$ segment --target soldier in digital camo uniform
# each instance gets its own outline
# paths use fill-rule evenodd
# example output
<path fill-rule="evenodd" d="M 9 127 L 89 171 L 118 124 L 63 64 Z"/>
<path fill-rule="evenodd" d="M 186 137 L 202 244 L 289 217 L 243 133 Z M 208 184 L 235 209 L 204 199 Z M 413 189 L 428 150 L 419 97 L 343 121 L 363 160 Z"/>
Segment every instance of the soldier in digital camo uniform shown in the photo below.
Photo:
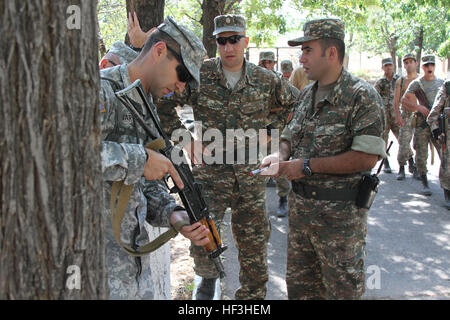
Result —
<path fill-rule="evenodd" d="M 405 180 L 405 167 L 407 161 L 410 174 L 411 172 L 417 180 L 418 174 L 413 158 L 413 153 L 411 149 L 411 142 L 413 135 L 413 129 L 411 125 L 411 119 L 412 113 L 406 110 L 400 103 L 401 99 L 410 83 L 418 77 L 417 72 L 417 62 L 416 57 L 412 54 L 406 54 L 403 58 L 403 64 L 406 71 L 406 75 L 401 77 L 396 81 L 394 95 L 394 111 L 396 120 L 396 124 L 400 127 L 398 139 L 399 147 L 397 159 L 399 166 L 399 172 L 397 176 L 397 180 Z"/>
<path fill-rule="evenodd" d="M 394 106 L 393 107 L 394 100 L 394 96 L 395 84 L 399 76 L 396 74 L 394 74 L 394 66 L 392 58 L 386 58 L 382 60 L 382 69 L 384 72 L 384 76 L 375 83 L 375 88 L 380 95 L 383 101 L 386 119 L 386 127 L 384 136 L 386 144 L 388 144 L 389 133 L 391 130 L 398 141 L 399 134 L 399 128 L 395 121 Z M 388 159 L 385 159 L 384 166 L 384 172 L 388 173 L 392 173 Z"/>
<path fill-rule="evenodd" d="M 432 55 L 426 55 L 422 57 L 422 68 L 424 72 L 423 76 L 414 80 L 410 83 L 404 96 L 401 101 L 404 108 L 409 111 L 414 113 L 413 124 L 414 130 L 413 147 L 416 152 L 416 166 L 422 182 L 423 188 L 421 194 L 431 197 L 432 193 L 428 183 L 427 174 L 428 144 L 432 143 L 437 150 L 440 148 L 432 138 L 430 128 L 426 121 L 439 89 L 444 81 L 436 77 L 434 73 L 435 69 L 435 57 Z M 424 93 L 427 101 L 418 101 L 416 94 L 420 91 Z"/>
<path fill-rule="evenodd" d="M 291 108 L 295 100 L 287 81 L 283 81 L 272 72 L 257 66 L 247 61 L 244 56 L 245 49 L 248 45 L 249 39 L 245 34 L 246 24 L 244 17 L 237 15 L 223 15 L 215 18 L 215 30 L 213 34 L 217 40 L 220 57 L 205 60 L 200 71 L 200 88 L 196 91 L 187 89 L 182 95 L 176 94 L 171 98 L 158 102 L 159 112 L 173 112 L 172 118 L 176 118 L 174 110 L 175 105 L 193 105 L 194 119 L 201 124 L 204 133 L 211 129 L 217 129 L 225 141 L 227 130 L 259 131 L 264 129 L 270 122 L 269 115 L 273 105 Z M 235 294 L 235 299 L 264 299 L 267 291 L 266 284 L 268 280 L 267 248 L 270 232 L 270 223 L 265 210 L 265 178 L 260 176 L 252 177 L 248 174 L 257 167 L 257 161 L 252 164 L 247 157 L 241 163 L 232 157 L 227 159 L 225 153 L 229 156 L 241 154 L 242 149 L 234 148 L 221 150 L 218 148 L 213 150 L 217 161 L 210 161 L 193 169 L 196 180 L 203 183 L 204 194 L 212 216 L 217 225 L 221 224 L 225 211 L 228 207 L 232 208 L 231 226 L 234 239 L 239 253 L 238 258 L 240 265 L 240 287 Z M 195 262 L 194 270 L 202 279 L 197 291 L 197 299 L 213 299 L 215 283 L 219 275 L 203 248 L 193 245 L 190 250 Z M 249 152 L 249 145 L 245 142 L 245 153 Z M 179 124 L 177 120 L 174 129 Z M 208 142 L 203 143 L 208 146 Z"/>
<path fill-rule="evenodd" d="M 154 299 L 154 291 L 149 256 L 134 257 L 123 251 L 114 237 L 110 215 L 110 199 L 113 182 L 122 180 L 125 185 L 134 185 L 121 226 L 120 241 L 135 250 L 149 242 L 148 223 L 154 226 L 171 227 L 181 220 L 189 221 L 184 208 L 178 206 L 160 179 L 168 172 L 173 176 L 178 186 L 182 187 L 181 180 L 170 161 L 157 152 L 149 150 L 143 146 L 151 140 L 143 129 L 137 124 L 132 115 L 116 97 L 114 93 L 126 87 L 137 79 L 141 80 L 144 89 L 149 94 L 149 98 L 161 96 L 171 90 L 183 90 L 187 81 L 199 81 L 199 68 L 205 53 L 204 47 L 191 31 L 178 24 L 169 16 L 158 28 L 158 32 L 153 33 L 138 58 L 127 64 L 106 69 L 101 71 L 100 112 L 102 135 L 102 149 L 101 153 L 105 200 L 103 213 L 107 217 L 106 238 L 108 280 L 111 299 Z M 180 232 L 196 244 L 202 245 L 209 241 L 203 237 L 209 232 L 198 224 L 181 228 Z M 157 137 L 158 134 L 137 92 L 133 92 L 128 95 L 141 106 L 142 115 Z M 170 50 L 178 53 L 178 58 Z"/>
<path fill-rule="evenodd" d="M 342 67 L 345 54 L 344 33 L 344 22 L 336 19 L 320 19 L 307 22 L 304 26 L 304 36 L 287 42 L 291 46 L 302 45 L 302 63 L 309 80 L 317 80 L 302 90 L 292 119 L 282 134 L 279 154 L 270 155 L 263 160 L 261 168 L 271 165 L 264 173 L 273 176 L 284 175 L 291 181 L 295 194 L 295 207 L 289 211 L 289 225 L 286 281 L 289 299 L 358 299 L 363 295 L 365 284 L 365 274 L 364 263 L 368 210 L 357 207 L 355 201 L 363 172 L 370 171 L 381 157 L 386 157 L 383 135 L 385 122 L 381 97 L 370 84 L 352 75 Z"/>
<path fill-rule="evenodd" d="M 435 99 L 433 107 L 427 119 L 430 129 L 435 140 L 438 140 L 441 146 L 441 163 L 439 175 L 441 187 L 444 189 L 445 207 L 450 210 L 450 146 L 450 130 L 448 124 L 450 117 L 450 80 L 446 80 L 439 90 Z M 442 115 L 446 118 L 443 126 L 439 124 L 439 116 Z"/>

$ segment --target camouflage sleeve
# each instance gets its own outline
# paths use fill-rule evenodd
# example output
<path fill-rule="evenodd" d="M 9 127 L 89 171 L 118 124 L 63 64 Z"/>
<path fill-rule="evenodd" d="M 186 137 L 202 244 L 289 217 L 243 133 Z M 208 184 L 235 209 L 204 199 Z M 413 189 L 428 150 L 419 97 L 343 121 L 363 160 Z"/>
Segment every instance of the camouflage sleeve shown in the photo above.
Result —
<path fill-rule="evenodd" d="M 144 188 L 143 190 L 144 194 L 147 199 L 147 222 L 156 227 L 170 227 L 170 217 L 173 211 L 179 207 L 176 202 L 174 198 L 169 194 L 165 185 L 163 181 L 159 180 L 151 181 L 146 180 L 144 184 Z"/>
<path fill-rule="evenodd" d="M 444 83 L 440 88 L 437 95 L 436 96 L 433 106 L 427 118 L 427 123 L 429 124 L 431 131 L 432 131 L 439 128 L 439 116 L 444 106 L 447 96 L 446 88 Z"/>
<path fill-rule="evenodd" d="M 276 102 L 280 105 L 288 108 L 288 109 L 296 102 L 298 95 L 294 94 L 297 92 L 292 88 L 294 88 L 290 82 L 286 79 L 282 79 L 278 77 L 276 77 L 275 88 L 275 98 Z"/>
<path fill-rule="evenodd" d="M 414 79 L 409 85 L 405 93 L 414 94 L 415 94 L 415 90 L 416 92 L 420 87 L 419 82 L 420 80 L 418 79 Z"/>
<path fill-rule="evenodd" d="M 135 184 L 142 177 L 147 157 L 147 153 L 142 145 L 121 143 L 107 141 L 103 141 L 102 144 L 101 156 L 103 177 L 105 181 L 123 181 L 127 185 Z"/>
<path fill-rule="evenodd" d="M 351 150 L 363 152 L 370 154 L 375 154 L 383 157 L 387 157 L 385 150 L 386 148 L 383 136 L 385 125 L 385 118 L 381 98 L 377 92 L 372 88 L 367 87 L 364 89 L 360 90 L 356 97 L 354 112 L 352 114 L 350 129 L 353 135 Z"/>

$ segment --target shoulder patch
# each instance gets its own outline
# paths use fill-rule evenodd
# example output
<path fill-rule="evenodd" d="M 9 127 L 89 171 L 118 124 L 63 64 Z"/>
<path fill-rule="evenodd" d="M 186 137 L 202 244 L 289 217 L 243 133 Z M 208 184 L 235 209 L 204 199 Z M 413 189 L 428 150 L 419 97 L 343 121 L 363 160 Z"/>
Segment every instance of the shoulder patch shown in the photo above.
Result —
<path fill-rule="evenodd" d="M 105 113 L 106 111 L 106 109 L 103 101 L 100 99 L 99 102 L 99 109 L 101 113 Z"/>

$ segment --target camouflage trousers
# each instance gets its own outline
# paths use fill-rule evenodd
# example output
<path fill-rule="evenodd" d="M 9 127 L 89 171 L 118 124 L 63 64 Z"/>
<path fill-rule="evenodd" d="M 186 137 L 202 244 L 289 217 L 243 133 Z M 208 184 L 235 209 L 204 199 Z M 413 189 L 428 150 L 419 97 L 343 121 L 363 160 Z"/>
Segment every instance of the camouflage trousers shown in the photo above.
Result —
<path fill-rule="evenodd" d="M 413 152 L 411 148 L 411 143 L 413 135 L 413 129 L 411 126 L 411 112 L 404 111 L 402 114 L 402 117 L 405 122 L 404 126 L 399 129 L 399 133 L 398 138 L 399 148 L 397 158 L 397 160 L 400 166 L 406 165 L 407 160 L 413 156 Z"/>
<path fill-rule="evenodd" d="M 213 165 L 193 169 L 196 181 L 201 182 L 203 186 L 204 195 L 212 217 L 219 231 L 222 223 L 226 208 L 232 208 L 231 224 L 233 236 L 238 252 L 238 259 L 240 266 L 239 278 L 241 287 L 235 292 L 235 298 L 239 300 L 252 299 L 264 299 L 267 291 L 266 285 L 268 280 L 267 247 L 270 234 L 270 223 L 265 208 L 265 193 L 266 179 L 262 176 L 251 177 L 249 173 L 255 167 L 246 165 Z M 190 246 L 191 255 L 194 259 L 194 270 L 196 274 L 205 278 L 217 278 L 218 274 L 213 264 L 202 247 Z"/>
<path fill-rule="evenodd" d="M 450 190 L 450 145 L 447 141 L 445 153 L 441 152 L 443 151 L 441 147 L 439 149 L 441 154 L 440 159 L 441 157 L 441 163 L 440 167 L 439 176 L 441 188 L 448 190 Z M 450 132 L 448 132 L 446 137 L 449 137 Z"/>
<path fill-rule="evenodd" d="M 416 126 L 414 130 L 413 148 L 416 152 L 415 160 L 418 173 L 421 175 L 427 174 L 428 146 L 431 140 L 431 132 L 429 126 L 425 126 L 425 128 L 421 128 L 420 126 Z M 433 146 L 438 150 L 438 155 L 440 156 L 438 144 Z"/>
<path fill-rule="evenodd" d="M 304 299 L 359 299 L 365 291 L 365 278 L 364 261 L 367 230 L 367 210 L 357 208 L 353 201 L 329 201 L 305 199 L 295 194 L 295 206 L 289 213 L 289 226 L 286 281 L 289 300 Z"/>
<path fill-rule="evenodd" d="M 286 177 L 282 176 L 276 180 L 277 186 L 277 193 L 279 197 L 284 197 L 288 196 L 291 190 L 291 186 L 290 182 Z"/>
<path fill-rule="evenodd" d="M 399 130 L 400 130 L 399 126 L 395 123 L 395 116 L 394 116 L 392 108 L 391 108 L 385 113 L 386 115 L 386 126 L 384 134 L 384 136 L 386 144 L 388 144 L 389 132 L 391 130 L 398 141 L 399 134 Z"/>

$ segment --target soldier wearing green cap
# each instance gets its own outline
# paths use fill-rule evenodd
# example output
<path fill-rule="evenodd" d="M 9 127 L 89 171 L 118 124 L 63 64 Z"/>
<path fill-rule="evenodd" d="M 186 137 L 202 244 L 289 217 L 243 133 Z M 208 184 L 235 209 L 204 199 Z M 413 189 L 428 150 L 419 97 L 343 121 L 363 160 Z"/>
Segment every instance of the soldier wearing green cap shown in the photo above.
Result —
<path fill-rule="evenodd" d="M 381 97 L 370 84 L 350 74 L 342 67 L 345 54 L 344 23 L 337 19 L 320 19 L 307 22 L 304 26 L 304 35 L 287 43 L 292 46 L 302 45 L 301 62 L 309 79 L 315 81 L 302 90 L 293 117 L 282 133 L 279 153 L 270 155 L 264 159 L 260 168 L 270 166 L 264 173 L 273 176 L 285 175 L 291 181 L 295 196 L 294 208 L 289 210 L 289 226 L 286 281 L 289 299 L 359 299 L 365 290 L 365 272 L 364 263 L 368 209 L 357 207 L 356 198 L 363 173 L 372 169 L 380 158 L 386 156 L 383 136 L 385 121 Z"/>
<path fill-rule="evenodd" d="M 384 135 L 386 144 L 388 143 L 389 136 L 389 132 L 392 131 L 397 140 L 399 135 L 399 128 L 395 122 L 395 117 L 393 105 L 395 83 L 399 77 L 398 75 L 394 73 L 394 66 L 392 58 L 389 57 L 382 59 L 382 69 L 384 73 L 383 77 L 375 82 L 375 88 L 378 92 L 382 98 L 385 110 L 386 120 L 386 127 Z M 388 159 L 386 157 L 384 164 L 384 172 L 388 173 L 392 173 Z"/>
<path fill-rule="evenodd" d="M 433 195 L 429 186 L 427 176 L 428 145 L 431 143 L 439 150 L 439 145 L 432 137 L 430 129 L 426 121 L 439 89 L 444 81 L 436 77 L 434 73 L 435 69 L 435 59 L 434 55 L 426 55 L 422 57 L 422 70 L 425 72 L 423 76 L 412 81 L 409 85 L 401 101 L 404 108 L 409 111 L 414 113 L 412 121 L 414 129 L 413 147 L 416 153 L 415 158 L 417 170 L 423 185 L 422 194 L 428 196 Z"/>
<path fill-rule="evenodd" d="M 222 137 L 226 137 L 228 130 L 239 130 L 259 132 L 271 123 L 271 109 L 281 107 L 289 110 L 296 100 L 287 81 L 283 81 L 272 72 L 257 66 L 247 61 L 244 54 L 249 42 L 246 32 L 246 23 L 244 17 L 237 15 L 221 15 L 214 19 L 215 27 L 214 34 L 218 45 L 219 57 L 205 60 L 200 71 L 200 86 L 198 90 L 186 90 L 185 94 L 176 94 L 159 102 L 159 110 L 166 112 L 171 111 L 175 118 L 175 106 L 187 104 L 192 106 L 197 126 L 204 132 L 211 130 L 219 131 Z M 248 154 L 250 147 L 246 139 L 244 150 L 231 140 L 232 147 L 221 150 L 215 149 L 214 154 L 219 157 L 207 161 L 206 154 L 198 154 L 197 165 L 193 170 L 196 180 L 203 184 L 204 195 L 214 220 L 219 230 L 226 209 L 232 207 L 231 226 L 238 253 L 240 287 L 235 294 L 235 299 L 265 299 L 268 279 L 267 246 L 270 234 L 270 224 L 265 208 L 265 194 L 266 178 L 259 175 L 253 176 L 248 175 L 257 165 L 256 161 L 252 163 L 247 155 L 242 162 L 234 157 L 242 151 Z M 194 258 L 194 272 L 202 278 L 196 293 L 196 299 L 213 299 L 215 293 L 216 281 L 219 275 L 203 248 L 196 246 L 191 246 L 191 254 Z M 195 146 L 189 149 L 195 164 Z M 179 126 L 178 121 L 167 131 L 171 132 Z M 206 142 L 201 144 L 200 151 L 210 144 Z"/>
<path fill-rule="evenodd" d="M 280 67 L 281 71 L 284 78 L 289 79 L 293 71 L 293 66 L 292 61 L 288 60 L 283 60 L 282 62 L 281 60 Z"/>
<path fill-rule="evenodd" d="M 413 129 L 411 125 L 411 119 L 412 113 L 408 111 L 402 106 L 400 111 L 401 102 L 400 101 L 410 83 L 418 77 L 417 72 L 417 61 L 415 56 L 409 53 L 403 56 L 403 65 L 407 74 L 396 80 L 394 95 L 394 111 L 397 125 L 400 127 L 398 139 L 399 147 L 397 158 L 399 166 L 399 171 L 397 176 L 397 180 L 405 180 L 405 167 L 407 161 L 408 163 L 408 170 L 417 180 L 418 176 L 417 169 L 414 162 L 412 149 L 411 148 L 411 142 L 413 135 Z"/>
<path fill-rule="evenodd" d="M 120 102 L 114 93 L 131 85 L 135 80 L 139 79 L 151 102 L 152 97 L 160 97 L 171 91 L 178 90 L 182 91 L 187 83 L 194 85 L 199 81 L 199 69 L 206 52 L 200 40 L 188 29 L 180 25 L 168 16 L 161 25 L 151 34 L 138 57 L 131 62 L 101 70 L 100 114 L 102 145 L 101 154 L 105 201 L 103 213 L 108 221 L 106 225 L 106 250 L 109 291 L 111 299 L 153 299 L 157 298 L 152 277 L 152 262 L 149 255 L 138 257 L 130 256 L 118 243 L 110 219 L 110 200 L 114 182 L 122 181 L 124 186 L 132 186 L 129 202 L 125 210 L 118 237 L 123 244 L 137 251 L 157 235 L 159 227 L 173 227 L 179 220 L 190 221 L 184 209 L 176 204 L 175 200 L 168 192 L 162 179 L 166 174 L 170 174 L 178 187 L 183 188 L 182 181 L 170 161 L 160 154 L 144 147 L 151 139 L 124 105 Z M 209 243 L 205 237 L 209 231 L 199 223 L 181 228 L 180 232 L 196 244 L 201 245 Z M 142 106 L 143 102 L 137 92 L 130 92 L 129 97 L 139 105 L 142 118 L 148 120 L 147 125 L 157 133 L 148 111 Z"/>

